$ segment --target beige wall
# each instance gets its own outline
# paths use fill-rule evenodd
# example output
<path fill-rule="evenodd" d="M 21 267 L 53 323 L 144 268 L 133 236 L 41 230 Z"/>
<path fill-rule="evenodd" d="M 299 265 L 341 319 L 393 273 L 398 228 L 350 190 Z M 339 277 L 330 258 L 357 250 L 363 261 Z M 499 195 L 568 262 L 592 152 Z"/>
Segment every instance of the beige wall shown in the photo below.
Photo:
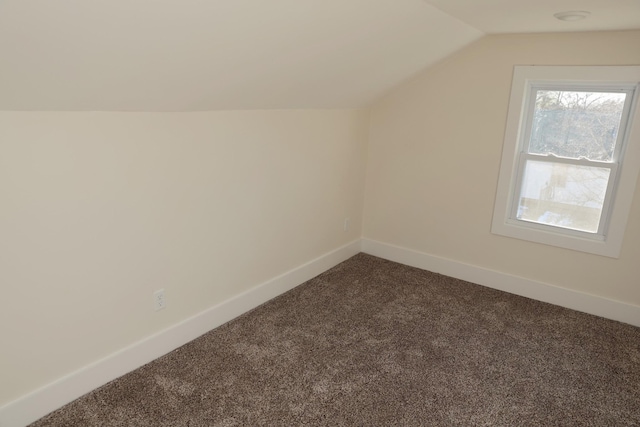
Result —
<path fill-rule="evenodd" d="M 178 113 L 74 113 L 0 112 L 0 280 L 2 292 L 0 302 L 0 405 L 79 368 L 334 249 L 360 236 L 368 116 L 366 111 L 330 110 L 322 111 L 301 111 Z M 152 291 L 164 287 L 168 308 L 154 313 L 152 306 Z M 344 217 L 351 218 L 350 232 L 343 232 Z"/>
<path fill-rule="evenodd" d="M 640 305 L 640 195 L 636 195 L 620 259 L 616 260 L 492 235 L 490 229 L 513 66 L 531 64 L 640 64 L 640 32 L 545 35 L 488 36 L 394 90 L 373 106 L 370 125 L 367 111 L 261 111 L 189 113 L 76 113 L 0 112 L 0 338 L 0 406 L 58 378 L 361 236 L 365 167 L 368 161 L 362 236 L 455 260 L 634 304 Z M 151 308 L 152 291 L 164 287 L 169 308 L 155 313 Z M 343 232 L 343 218 L 351 217 L 351 231 Z"/>
<path fill-rule="evenodd" d="M 640 31 L 625 32 L 579 33 L 487 36 L 397 88 L 372 106 L 363 232 L 363 237 L 466 263 L 640 306 L 640 185 L 637 189 L 620 258 L 612 259 L 489 234 L 490 230 L 503 141 L 513 65 L 640 65 Z"/>

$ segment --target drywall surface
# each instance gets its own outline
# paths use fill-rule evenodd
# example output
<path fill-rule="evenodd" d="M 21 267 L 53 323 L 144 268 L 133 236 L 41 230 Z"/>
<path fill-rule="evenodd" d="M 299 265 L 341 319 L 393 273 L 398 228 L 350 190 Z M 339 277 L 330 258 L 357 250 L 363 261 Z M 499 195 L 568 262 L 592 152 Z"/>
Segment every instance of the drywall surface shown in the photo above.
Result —
<path fill-rule="evenodd" d="M 637 186 L 620 258 L 614 259 L 493 235 L 490 231 L 500 164 L 513 68 L 518 65 L 640 65 L 640 31 L 608 32 L 487 36 L 403 84 L 373 106 L 370 133 L 363 233 L 366 238 L 465 263 L 640 306 L 640 186 Z"/>
<path fill-rule="evenodd" d="M 366 110 L 303 110 L 182 113 L 23 112 L 0 112 L 0 279 L 2 294 L 0 301 L 0 406 L 122 348 L 360 237 L 368 115 Z M 167 308 L 154 312 L 152 301 L 153 290 L 164 288 Z M 343 231 L 345 216 L 351 218 L 349 231 Z"/>
<path fill-rule="evenodd" d="M 158 0 L 94 1 L 65 0 L 28 2 L 21 0 L 2 0 L 0 18 L 0 110 L 206 111 L 211 110 L 296 108 L 352 108 L 366 105 L 397 83 L 482 36 L 481 32 L 422 0 L 351 0 L 347 1 L 253 0 Z"/>

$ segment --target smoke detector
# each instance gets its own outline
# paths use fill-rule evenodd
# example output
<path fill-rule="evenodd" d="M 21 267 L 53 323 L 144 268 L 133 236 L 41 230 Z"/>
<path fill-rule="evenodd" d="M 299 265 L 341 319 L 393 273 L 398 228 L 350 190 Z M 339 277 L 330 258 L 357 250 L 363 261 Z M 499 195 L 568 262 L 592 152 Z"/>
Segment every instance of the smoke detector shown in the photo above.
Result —
<path fill-rule="evenodd" d="M 564 21 L 577 21 L 582 20 L 586 18 L 591 14 L 587 11 L 566 11 L 564 12 L 555 13 L 554 16 L 556 19 Z"/>

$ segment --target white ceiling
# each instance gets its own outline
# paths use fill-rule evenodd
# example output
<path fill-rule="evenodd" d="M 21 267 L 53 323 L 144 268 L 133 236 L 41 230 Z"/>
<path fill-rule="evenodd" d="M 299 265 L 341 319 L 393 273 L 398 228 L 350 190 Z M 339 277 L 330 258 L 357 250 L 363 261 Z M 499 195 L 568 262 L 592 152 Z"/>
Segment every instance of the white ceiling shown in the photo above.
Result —
<path fill-rule="evenodd" d="M 281 108 L 347 108 L 365 105 L 395 85 L 487 33 L 506 32 L 639 28 L 638 0 L 104 0 L 0 0 L 0 110 L 192 111 L 197 110 Z M 592 16 L 585 22 L 563 23 L 548 16 L 555 12 L 575 8 L 591 10 Z"/>
<path fill-rule="evenodd" d="M 430 4 L 449 14 L 486 33 L 520 33 L 543 32 L 587 31 L 620 30 L 640 29 L 640 0 L 425 0 Z M 587 19 L 574 22 L 565 22 L 555 19 L 553 14 L 565 11 L 587 11 L 591 13 Z"/>

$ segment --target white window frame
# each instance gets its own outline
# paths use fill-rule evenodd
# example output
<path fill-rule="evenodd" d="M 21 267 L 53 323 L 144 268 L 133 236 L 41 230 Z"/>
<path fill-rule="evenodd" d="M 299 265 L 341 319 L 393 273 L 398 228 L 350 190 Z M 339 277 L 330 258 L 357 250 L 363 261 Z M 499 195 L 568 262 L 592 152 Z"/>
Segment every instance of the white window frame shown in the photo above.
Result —
<path fill-rule="evenodd" d="M 637 106 L 640 95 L 640 66 L 516 66 L 514 70 L 501 165 L 491 230 L 495 234 L 615 258 L 619 256 L 640 168 L 640 110 Z M 529 142 L 524 140 L 529 137 L 535 99 L 531 99 L 535 89 L 592 90 L 622 91 L 628 93 L 626 104 L 612 163 L 597 163 L 598 167 L 610 168 L 611 172 L 598 232 L 591 233 L 516 219 L 516 214 L 523 162 L 530 159 L 583 165 L 586 161 L 532 155 L 525 152 Z M 597 165 L 588 161 L 589 166 Z"/>

